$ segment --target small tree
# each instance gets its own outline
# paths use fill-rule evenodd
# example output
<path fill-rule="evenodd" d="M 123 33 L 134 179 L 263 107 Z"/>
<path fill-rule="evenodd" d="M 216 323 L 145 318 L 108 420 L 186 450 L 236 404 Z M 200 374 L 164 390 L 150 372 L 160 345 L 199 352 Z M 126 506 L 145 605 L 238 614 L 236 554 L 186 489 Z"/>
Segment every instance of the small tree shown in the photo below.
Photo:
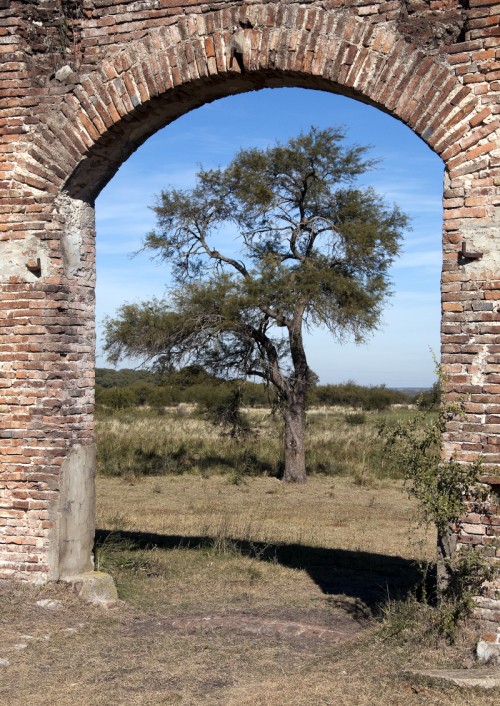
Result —
<path fill-rule="evenodd" d="M 306 391 L 311 377 L 303 342 L 304 327 L 325 326 L 340 341 L 351 334 L 358 343 L 379 324 L 382 305 L 388 293 L 388 269 L 398 251 L 400 238 L 408 219 L 396 206 L 388 207 L 372 188 L 358 188 L 354 182 L 375 163 L 364 158 L 367 148 L 346 146 L 340 129 L 316 129 L 264 150 L 252 149 L 239 151 L 226 169 L 198 170 L 196 186 L 188 191 L 173 189 L 161 192 L 156 205 L 157 228 L 146 237 L 145 248 L 171 265 L 176 285 L 168 304 L 158 301 L 121 307 L 117 318 L 106 321 L 106 349 L 112 362 L 124 355 L 148 356 L 160 366 L 192 362 L 228 376 L 257 376 L 276 388 L 284 421 L 284 480 L 298 482 L 306 481 L 304 444 Z M 226 235 L 228 225 L 238 234 L 239 246 Z"/>
<path fill-rule="evenodd" d="M 484 593 L 487 583 L 498 577 L 498 567 L 473 546 L 457 551 L 458 530 L 463 519 L 472 504 L 476 505 L 474 512 L 483 512 L 480 505 L 488 499 L 488 487 L 481 483 L 481 456 L 471 463 L 460 462 L 454 457 L 444 458 L 442 451 L 442 438 L 448 421 L 462 414 L 461 404 L 442 404 L 437 415 L 430 415 L 420 410 L 409 418 L 381 423 L 380 428 L 390 464 L 403 476 L 405 487 L 409 495 L 417 500 L 420 521 L 425 525 L 434 524 L 437 531 L 437 594 L 440 599 L 440 609 L 436 616 L 436 626 L 439 632 L 453 643 L 457 637 L 459 624 L 473 612 L 475 597 Z M 441 398 L 441 387 L 446 378 L 437 365 L 438 381 L 433 387 L 436 396 Z"/>

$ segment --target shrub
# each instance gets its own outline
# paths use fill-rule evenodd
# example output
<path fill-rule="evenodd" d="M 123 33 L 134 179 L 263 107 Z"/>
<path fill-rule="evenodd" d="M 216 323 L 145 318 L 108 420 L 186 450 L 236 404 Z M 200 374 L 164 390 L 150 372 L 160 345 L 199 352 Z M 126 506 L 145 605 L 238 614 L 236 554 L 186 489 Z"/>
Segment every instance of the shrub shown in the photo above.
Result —
<path fill-rule="evenodd" d="M 472 613 L 474 596 L 481 593 L 484 584 L 499 572 L 476 550 L 456 552 L 456 535 L 452 529 L 466 513 L 468 499 L 483 500 L 485 490 L 479 481 L 481 462 L 480 456 L 472 463 L 461 463 L 452 457 L 446 460 L 441 457 L 441 440 L 447 421 L 460 413 L 460 406 L 441 407 L 440 414 L 430 418 L 419 412 L 408 419 L 385 424 L 380 427 L 391 462 L 403 472 L 405 486 L 409 494 L 418 500 L 421 521 L 426 524 L 433 523 L 437 529 L 439 550 L 441 556 L 437 566 L 437 591 L 440 599 L 439 610 L 436 616 L 436 629 L 451 642 L 455 640 L 459 624 Z"/>
<path fill-rule="evenodd" d="M 107 406 L 115 410 L 127 408 L 135 405 L 135 396 L 132 390 L 127 387 L 116 387 L 107 389 L 103 388 L 96 388 L 96 403 Z"/>
<path fill-rule="evenodd" d="M 347 424 L 351 426 L 356 426 L 361 425 L 366 423 L 366 415 L 360 411 L 356 413 L 346 414 L 344 418 Z"/>
<path fill-rule="evenodd" d="M 380 432 L 384 438 L 388 457 L 392 465 L 402 472 L 407 492 L 418 500 L 421 519 L 423 523 L 434 523 L 441 538 L 447 533 L 450 525 L 458 520 L 465 511 L 467 498 L 478 483 L 481 461 L 480 457 L 472 464 L 459 463 L 454 459 L 441 460 L 441 435 L 444 428 L 444 412 L 437 417 L 430 418 L 420 411 L 409 418 L 388 422 L 384 420 L 380 426 Z"/>
<path fill-rule="evenodd" d="M 218 425 L 226 429 L 231 436 L 236 437 L 245 436 L 250 430 L 249 424 L 247 418 L 241 413 L 242 393 L 242 387 L 238 384 L 229 389 L 222 387 L 218 387 L 204 397 L 202 404 L 205 413 L 214 425 Z"/>

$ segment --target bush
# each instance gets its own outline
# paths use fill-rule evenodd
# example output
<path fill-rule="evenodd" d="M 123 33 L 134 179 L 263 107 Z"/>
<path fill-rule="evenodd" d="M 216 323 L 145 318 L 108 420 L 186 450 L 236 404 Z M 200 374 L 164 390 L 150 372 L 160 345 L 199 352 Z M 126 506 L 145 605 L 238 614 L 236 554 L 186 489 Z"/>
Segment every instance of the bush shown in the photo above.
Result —
<path fill-rule="evenodd" d="M 382 411 L 394 404 L 406 404 L 410 403 L 410 397 L 402 391 L 388 388 L 383 385 L 368 387 L 358 385 L 351 380 L 345 383 L 334 385 L 319 385 L 310 389 L 308 393 L 308 401 L 310 405 L 318 405 L 350 407 L 367 410 L 375 410 Z"/>
<path fill-rule="evenodd" d="M 230 396 L 236 383 L 241 389 L 240 406 L 273 408 L 278 400 L 275 391 L 264 384 L 247 381 L 232 381 L 217 377 L 208 373 L 200 366 L 188 366 L 180 370 L 161 375 L 142 370 L 128 370 L 96 369 L 96 398 L 98 403 L 117 409 L 132 405 L 141 406 L 147 405 L 158 409 L 168 406 L 175 406 L 183 402 L 211 407 L 214 397 Z M 307 394 L 307 407 L 320 406 L 335 406 L 352 407 L 357 409 L 382 411 L 394 404 L 415 402 L 404 392 L 387 388 L 383 385 L 368 388 L 350 381 L 337 385 L 323 385 L 311 384 Z M 420 396 L 422 409 L 431 408 L 435 402 L 435 393 L 430 391 Z M 124 392 L 124 397 L 111 392 L 118 388 Z"/>
<path fill-rule="evenodd" d="M 213 424 L 223 427 L 232 437 L 240 437 L 246 435 L 251 430 L 248 421 L 241 411 L 242 395 L 242 389 L 240 385 L 236 385 L 229 389 L 221 386 L 212 390 L 210 394 L 205 395 L 202 403 L 202 407 L 207 417 L 211 420 Z"/>
<path fill-rule="evenodd" d="M 420 394 L 416 400 L 416 403 L 421 410 L 438 410 L 441 402 L 441 384 L 440 380 L 437 380 L 430 389 Z"/>
<path fill-rule="evenodd" d="M 118 387 L 114 388 L 96 388 L 96 403 L 107 406 L 115 410 L 127 408 L 135 405 L 136 404 L 134 392 L 129 387 Z"/>
<path fill-rule="evenodd" d="M 366 415 L 362 412 L 347 414 L 344 417 L 347 424 L 351 426 L 356 426 L 361 425 L 366 423 Z"/>
<path fill-rule="evenodd" d="M 437 574 L 440 611 L 436 615 L 436 626 L 439 632 L 451 642 L 455 640 L 459 624 L 471 614 L 473 607 L 473 597 L 481 593 L 484 584 L 499 572 L 476 550 L 456 552 L 456 535 L 454 530 L 467 510 L 468 503 L 471 498 L 480 501 L 484 499 L 485 488 L 479 483 L 481 464 L 480 456 L 472 463 L 460 463 L 453 458 L 442 460 L 441 443 L 447 420 L 461 413 L 459 406 L 441 408 L 439 415 L 427 420 L 421 411 L 411 418 L 381 425 L 381 430 L 391 462 L 403 472 L 405 485 L 409 494 L 418 500 L 421 520 L 425 524 L 433 523 L 437 529 L 439 549 L 441 556 L 437 566 Z"/>
<path fill-rule="evenodd" d="M 478 483 L 481 461 L 480 457 L 472 464 L 459 463 L 454 459 L 441 460 L 441 435 L 444 428 L 444 412 L 437 417 L 431 418 L 423 413 L 417 413 L 407 419 L 388 422 L 384 421 L 380 426 L 380 432 L 384 439 L 389 460 L 403 475 L 406 488 L 409 494 L 418 500 L 422 523 L 434 523 L 441 538 L 445 536 L 450 525 L 456 522 L 465 511 L 467 498 Z"/>
<path fill-rule="evenodd" d="M 441 638 L 452 645 L 458 638 L 461 627 L 472 616 L 475 604 L 474 597 L 482 594 L 484 583 L 493 579 L 498 572 L 488 563 L 486 559 L 473 550 L 468 550 L 447 561 L 448 583 L 445 589 L 438 592 L 438 587 L 436 583 L 437 573 L 435 565 L 422 566 L 422 578 L 412 594 L 405 601 L 388 601 L 383 609 L 384 621 L 384 635 L 389 638 L 395 638 L 399 641 L 423 642 L 432 639 Z"/>

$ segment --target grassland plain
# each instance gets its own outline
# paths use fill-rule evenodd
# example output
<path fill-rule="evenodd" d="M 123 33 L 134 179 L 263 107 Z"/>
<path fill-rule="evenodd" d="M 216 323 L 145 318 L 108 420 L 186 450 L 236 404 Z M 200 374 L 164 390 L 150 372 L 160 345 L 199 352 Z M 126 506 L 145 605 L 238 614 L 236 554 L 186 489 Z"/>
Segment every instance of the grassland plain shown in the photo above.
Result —
<path fill-rule="evenodd" d="M 415 560 L 423 566 L 434 558 L 434 533 L 415 526 L 415 507 L 402 490 L 400 479 L 388 478 L 373 466 L 378 453 L 356 447 L 376 438 L 372 416 L 363 424 L 349 424 L 340 414 L 322 410 L 311 416 L 311 438 L 330 446 L 332 475 L 314 473 L 305 487 L 287 486 L 261 469 L 257 472 L 247 465 L 237 473 L 230 463 L 250 440 L 234 440 L 188 414 L 100 420 L 99 439 L 111 428 L 115 439 L 142 439 L 142 449 L 152 451 L 151 439 L 161 437 L 168 454 L 183 445 L 192 460 L 180 472 L 174 468 L 175 456 L 163 472 L 141 474 L 129 465 L 98 476 L 98 516 L 97 567 L 114 575 L 122 602 L 110 610 L 84 605 L 63 586 L 27 587 L 0 585 L 1 612 L 0 665 L 0 703 L 9 705 L 114 706 L 160 704 L 250 706 L 423 706 L 491 706 L 498 704 L 500 693 L 440 685 L 411 675 L 411 668 L 473 666 L 472 653 L 475 638 L 474 625 L 467 626 L 454 646 L 446 645 L 432 629 L 433 611 L 410 596 L 418 575 Z M 266 444 L 279 435 L 267 417 L 258 416 L 259 431 L 250 446 L 257 459 L 276 464 Z M 323 629 L 299 634 L 292 627 L 298 623 Z M 226 460 L 211 467 L 203 461 L 207 453 Z M 348 453 L 348 448 L 357 473 L 347 473 Z M 36 604 L 41 599 L 55 599 L 52 609 Z M 334 415 L 341 423 L 332 429 Z"/>
<path fill-rule="evenodd" d="M 279 472 L 282 461 L 282 426 L 278 417 L 263 409 L 250 409 L 245 412 L 251 431 L 246 435 L 235 438 L 197 413 L 194 406 L 184 404 L 158 414 L 148 408 L 129 408 L 112 413 L 106 412 L 101 414 L 97 428 L 98 472 L 107 476 L 133 476 L 192 473 L 203 476 L 229 473 L 235 481 L 248 476 L 273 476 Z M 391 415 L 409 413 L 404 409 L 382 415 L 374 413 L 368 414 L 325 407 L 308 410 L 306 434 L 307 463 L 310 474 L 335 475 L 348 475 L 357 479 L 360 484 L 375 477 L 386 477 L 390 471 L 382 452 L 377 430 L 380 419 Z"/>

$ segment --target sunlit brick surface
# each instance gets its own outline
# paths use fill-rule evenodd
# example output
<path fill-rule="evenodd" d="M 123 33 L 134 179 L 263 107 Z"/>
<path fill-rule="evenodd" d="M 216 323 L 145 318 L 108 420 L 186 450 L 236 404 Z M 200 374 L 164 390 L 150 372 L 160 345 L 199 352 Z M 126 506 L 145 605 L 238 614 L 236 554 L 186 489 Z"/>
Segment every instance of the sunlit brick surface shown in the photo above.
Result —
<path fill-rule="evenodd" d="M 365 0 L 294 3 L 175 2 L 171 0 L 35 0 L 28 2 L 0 0 L 0 311 L 0 413 L 1 466 L 0 477 L 0 575 L 38 582 L 88 568 L 90 549 L 78 537 L 92 533 L 92 503 L 85 490 L 92 482 L 94 350 L 94 238 L 93 199 L 122 163 L 149 135 L 194 107 L 223 96 L 267 86 L 306 86 L 360 98 L 402 120 L 440 156 L 445 164 L 442 299 L 442 361 L 448 377 L 448 398 L 459 397 L 465 404 L 465 416 L 450 419 L 444 439 L 445 452 L 467 462 L 482 454 L 489 483 L 500 488 L 500 195 L 499 102 L 500 90 L 500 3 L 494 0 L 439 0 L 371 2 Z M 495 559 L 500 558 L 498 509 L 493 500 L 462 525 L 459 541 Z"/>

